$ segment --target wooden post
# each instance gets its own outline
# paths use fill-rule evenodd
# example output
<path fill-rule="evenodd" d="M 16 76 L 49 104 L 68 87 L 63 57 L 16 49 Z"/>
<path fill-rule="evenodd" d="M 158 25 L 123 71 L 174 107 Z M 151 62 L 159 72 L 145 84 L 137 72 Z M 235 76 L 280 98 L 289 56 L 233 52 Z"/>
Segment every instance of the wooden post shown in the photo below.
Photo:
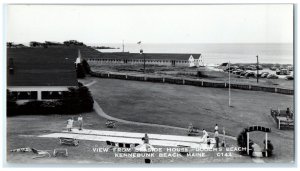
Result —
<path fill-rule="evenodd" d="M 42 92 L 41 91 L 37 91 L 37 100 L 42 100 Z"/>
<path fill-rule="evenodd" d="M 268 143 L 268 135 L 266 131 L 265 140 L 265 145 L 266 151 L 265 152 L 265 156 L 268 157 L 268 152 L 267 154 L 268 147 L 267 143 L 268 145 L 267 141 Z"/>
<path fill-rule="evenodd" d="M 258 78 L 259 72 L 259 68 L 258 55 L 256 56 L 257 58 L 257 84 L 259 81 L 259 76 Z"/>
<path fill-rule="evenodd" d="M 230 70 L 231 72 L 230 64 L 230 60 L 229 62 L 229 86 L 228 84 L 229 92 L 228 96 L 229 94 L 228 98 L 229 97 L 228 105 L 230 108 L 231 104 L 231 91 L 230 78 L 230 73 L 231 75 Z"/>
<path fill-rule="evenodd" d="M 247 153 L 249 156 L 249 132 L 247 132 Z"/>
<path fill-rule="evenodd" d="M 280 131 L 280 119 L 278 119 L 278 128 Z"/>

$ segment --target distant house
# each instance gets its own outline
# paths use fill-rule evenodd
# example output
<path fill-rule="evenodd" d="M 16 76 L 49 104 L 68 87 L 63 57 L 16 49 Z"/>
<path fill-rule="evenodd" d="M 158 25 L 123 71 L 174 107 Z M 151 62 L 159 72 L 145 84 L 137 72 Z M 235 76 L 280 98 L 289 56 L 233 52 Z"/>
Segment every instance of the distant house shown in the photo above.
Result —
<path fill-rule="evenodd" d="M 48 100 L 61 99 L 69 87 L 77 87 L 78 83 L 76 75 L 76 69 L 74 63 L 78 57 L 78 50 L 74 48 L 22 48 L 18 49 L 7 49 L 8 68 L 7 77 L 7 88 L 14 97 L 18 100 L 26 101 L 33 100 Z"/>
<path fill-rule="evenodd" d="M 205 66 L 204 60 L 202 55 L 200 54 L 199 58 L 197 59 L 195 59 L 195 64 L 197 67 L 201 67 Z"/>
<path fill-rule="evenodd" d="M 90 65 L 116 64 L 143 64 L 144 62 L 144 57 L 145 59 L 145 63 L 148 64 L 167 66 L 183 66 L 190 67 L 197 66 L 197 67 L 202 65 L 203 57 L 202 59 L 201 54 L 179 54 L 157 53 L 146 53 L 142 54 L 138 53 L 120 52 L 112 52 L 110 53 L 99 53 L 99 55 L 95 56 L 84 55 L 84 57 Z M 198 56 L 198 59 L 193 58 Z"/>
<path fill-rule="evenodd" d="M 188 60 L 189 62 L 189 67 L 194 67 L 195 65 L 195 61 L 192 55 L 191 55 Z"/>

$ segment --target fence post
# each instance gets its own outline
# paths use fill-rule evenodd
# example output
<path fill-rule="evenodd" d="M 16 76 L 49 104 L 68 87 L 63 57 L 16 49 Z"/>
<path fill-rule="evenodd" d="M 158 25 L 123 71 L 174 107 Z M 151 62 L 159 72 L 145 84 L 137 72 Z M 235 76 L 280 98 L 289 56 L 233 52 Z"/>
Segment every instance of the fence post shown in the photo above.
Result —
<path fill-rule="evenodd" d="M 225 83 L 225 89 L 226 87 L 226 81 Z"/>
<path fill-rule="evenodd" d="M 202 81 L 202 88 L 203 86 L 203 79 Z"/>
<path fill-rule="evenodd" d="M 144 77 L 144 81 L 147 81 L 147 77 L 145 75 Z"/>
<path fill-rule="evenodd" d="M 277 87 L 275 87 L 275 93 L 277 93 Z"/>
<path fill-rule="evenodd" d="M 185 84 L 185 80 L 183 78 L 183 86 Z"/>
<path fill-rule="evenodd" d="M 249 85 L 249 90 L 251 90 L 251 85 Z"/>
<path fill-rule="evenodd" d="M 108 73 L 108 79 L 110 77 L 110 73 Z"/>
<path fill-rule="evenodd" d="M 165 83 L 165 78 L 163 76 L 163 83 Z"/>
<path fill-rule="evenodd" d="M 128 79 L 127 73 L 125 76 L 126 79 Z"/>

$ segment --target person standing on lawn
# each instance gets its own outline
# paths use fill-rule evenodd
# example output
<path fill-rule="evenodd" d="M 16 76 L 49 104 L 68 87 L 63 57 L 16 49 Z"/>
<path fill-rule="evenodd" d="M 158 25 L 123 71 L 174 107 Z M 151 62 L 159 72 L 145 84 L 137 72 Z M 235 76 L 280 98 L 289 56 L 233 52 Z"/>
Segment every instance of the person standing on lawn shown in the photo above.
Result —
<path fill-rule="evenodd" d="M 216 143 L 216 148 L 219 148 L 219 134 L 217 130 L 216 130 L 214 134 L 214 136 Z"/>
<path fill-rule="evenodd" d="M 79 130 L 82 130 L 83 124 L 83 118 L 80 114 L 77 120 L 78 120 L 79 128 Z"/>
<path fill-rule="evenodd" d="M 214 130 L 214 131 L 218 131 L 218 124 L 216 124 Z"/>
<path fill-rule="evenodd" d="M 207 141 L 208 134 L 204 128 L 202 132 L 203 132 L 203 134 L 202 139 L 205 144 Z"/>
<path fill-rule="evenodd" d="M 67 120 L 67 129 L 69 132 L 72 131 L 73 123 L 74 122 L 73 117 L 72 118 Z"/>

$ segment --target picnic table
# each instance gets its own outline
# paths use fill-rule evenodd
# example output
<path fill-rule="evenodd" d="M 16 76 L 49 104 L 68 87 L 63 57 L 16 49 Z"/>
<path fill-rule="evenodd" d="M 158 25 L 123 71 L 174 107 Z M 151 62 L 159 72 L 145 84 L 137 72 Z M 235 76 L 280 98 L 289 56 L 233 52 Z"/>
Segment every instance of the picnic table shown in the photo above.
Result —
<path fill-rule="evenodd" d="M 273 109 L 270 110 L 271 115 L 277 124 L 278 129 L 281 129 L 285 127 L 286 128 L 293 128 L 294 126 L 294 118 L 293 111 L 287 112 L 287 110 Z M 288 116 L 287 113 L 290 113 Z"/>

